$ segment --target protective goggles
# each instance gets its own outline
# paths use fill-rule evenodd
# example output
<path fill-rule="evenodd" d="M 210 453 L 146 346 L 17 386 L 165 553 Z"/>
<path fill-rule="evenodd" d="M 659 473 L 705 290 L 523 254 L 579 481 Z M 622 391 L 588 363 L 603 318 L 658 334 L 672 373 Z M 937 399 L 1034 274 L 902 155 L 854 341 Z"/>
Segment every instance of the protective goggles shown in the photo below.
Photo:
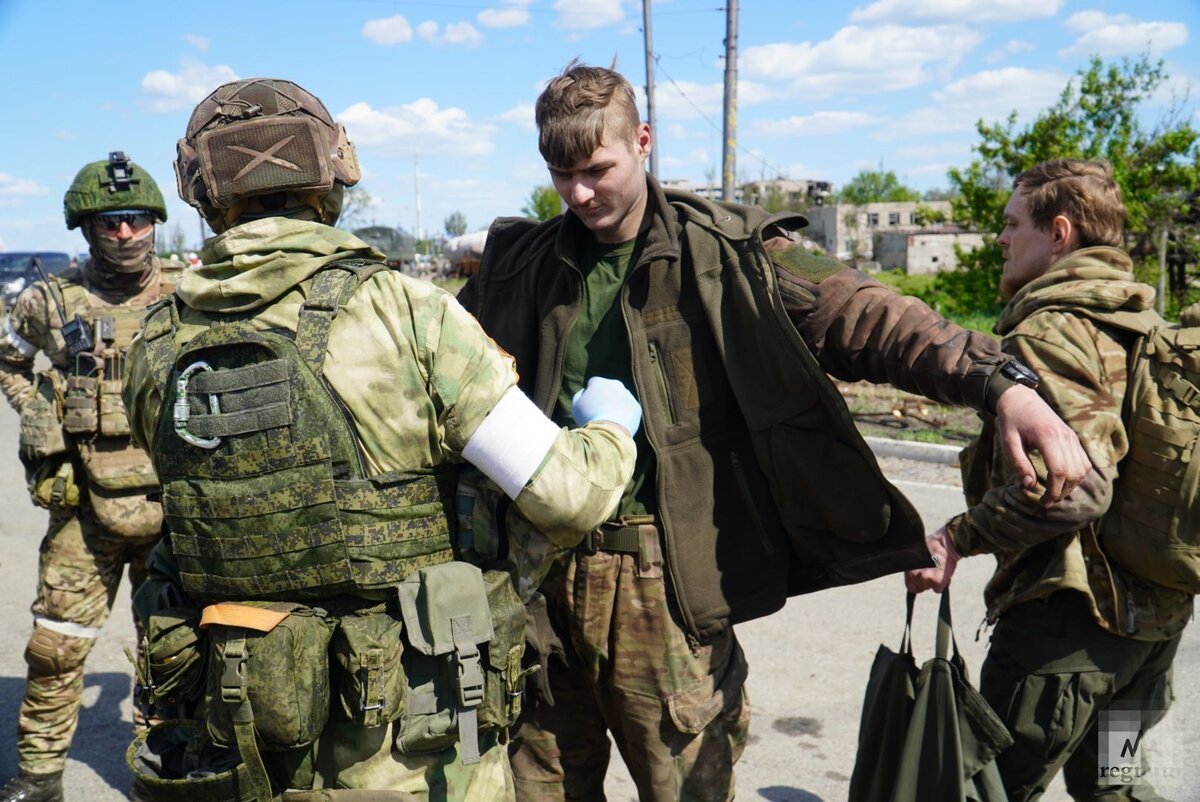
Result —
<path fill-rule="evenodd" d="M 128 224 L 131 229 L 136 230 L 152 225 L 156 219 L 152 212 L 132 211 L 114 211 L 98 213 L 93 216 L 93 224 L 97 229 L 115 233 L 123 223 Z"/>

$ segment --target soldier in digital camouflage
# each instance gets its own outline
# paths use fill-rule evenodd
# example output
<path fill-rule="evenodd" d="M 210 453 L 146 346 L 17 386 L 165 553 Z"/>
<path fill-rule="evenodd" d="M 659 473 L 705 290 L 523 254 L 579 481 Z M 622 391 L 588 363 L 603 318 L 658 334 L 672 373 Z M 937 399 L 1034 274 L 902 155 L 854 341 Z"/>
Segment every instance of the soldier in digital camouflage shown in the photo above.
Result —
<path fill-rule="evenodd" d="M 19 773 L 0 790 L 3 802 L 38 802 L 62 799 L 61 776 L 79 715 L 85 661 L 110 611 L 126 564 L 133 590 L 145 579 L 145 560 L 161 532 L 161 506 L 145 497 L 158 484 L 148 457 L 130 440 L 129 425 L 119 393 L 125 354 L 147 307 L 171 291 L 172 272 L 154 254 L 154 225 L 167 219 L 164 201 L 155 181 L 143 168 L 116 151 L 107 160 L 90 163 L 80 170 L 63 198 L 67 227 L 80 228 L 90 247 L 90 257 L 80 270 L 34 283 L 21 294 L 5 318 L 0 333 L 0 391 L 21 416 L 21 451 L 33 503 L 49 509 L 49 528 L 40 548 L 38 590 L 32 609 L 35 627 L 25 652 L 29 672 L 18 721 Z M 34 358 L 40 351 L 51 367 L 34 375 Z"/>
<path fill-rule="evenodd" d="M 182 702 L 203 711 L 200 725 L 163 723 L 131 747 L 136 800 L 200 798 L 438 800 L 485 802 L 511 799 L 514 790 L 504 743 L 521 702 L 524 612 L 503 553 L 483 549 L 457 519 L 471 520 L 473 496 L 456 493 L 458 472 L 468 466 L 493 479 L 513 509 L 558 539 L 598 526 L 615 504 L 632 471 L 641 408 L 619 382 L 597 379 L 575 401 L 577 428 L 559 428 L 518 390 L 515 366 L 448 292 L 385 268 L 382 253 L 336 227 L 344 190 L 360 179 L 354 146 L 318 98 L 288 80 L 250 79 L 219 86 L 192 114 L 176 163 L 180 196 L 203 214 L 217 235 L 203 246 L 201 266 L 184 273 L 173 301 L 154 308 L 132 350 L 124 388 L 136 439 L 147 446 L 159 471 L 170 534 L 154 552 L 150 579 L 134 602 L 149 631 L 144 680 L 153 703 Z M 180 750 L 214 769 L 200 777 L 168 771 Z"/>
<path fill-rule="evenodd" d="M 538 653 L 538 705 L 527 705 L 511 747 L 519 800 L 602 800 L 612 736 L 643 801 L 732 799 L 733 768 L 747 741 L 751 708 L 743 690 L 748 669 L 732 625 L 779 610 L 787 597 L 929 563 L 923 528 L 912 506 L 885 481 L 828 376 L 889 382 L 944 401 L 1004 412 L 1013 457 L 1026 464 L 1020 441 L 1036 441 L 1056 470 L 1049 502 L 1084 475 L 1087 463 L 1075 437 L 1029 389 L 1014 385 L 998 372 L 1009 361 L 989 338 L 957 328 L 915 299 L 900 297 L 866 275 L 805 251 L 794 235 L 808 223 L 802 216 L 708 201 L 690 193 L 662 188 L 644 169 L 653 133 L 640 119 L 630 84 L 616 71 L 573 63 L 547 85 L 535 105 L 540 149 L 567 213 L 544 223 L 503 218 L 492 225 L 481 269 L 459 296 L 521 368 L 521 385 L 541 408 L 565 426 L 572 419 L 571 398 L 594 375 L 616 376 L 634 389 L 646 412 L 634 475 L 605 524 L 575 541 L 537 536 L 537 527 L 502 509 L 509 544 L 518 563 L 534 566 L 556 559 L 519 588 L 529 603 L 531 651 Z"/>
<path fill-rule="evenodd" d="M 1104 522 L 1122 481 L 1117 468 L 1133 449 L 1143 461 L 1154 450 L 1149 442 L 1133 442 L 1125 419 L 1133 334 L 1107 322 L 1152 314 L 1155 290 L 1133 279 L 1131 259 L 1120 248 L 1126 212 L 1109 164 L 1100 161 L 1056 160 L 1039 163 L 1015 178 L 999 240 L 1005 258 L 1000 290 L 1009 300 L 996 325 L 1004 349 L 1035 372 L 1026 378 L 1050 404 L 1077 433 L 1094 467 L 1078 488 L 1052 510 L 1045 510 L 995 454 L 995 424 L 985 416 L 982 434 L 965 453 L 963 472 L 969 509 L 930 536 L 931 550 L 943 565 L 908 574 L 909 590 L 945 589 L 961 556 L 995 554 L 999 566 L 985 589 L 988 622 L 995 625 L 981 676 L 981 692 L 1009 727 L 1016 744 L 997 758 L 1010 800 L 1036 800 L 1061 769 L 1071 797 L 1078 800 L 1160 800 L 1148 781 L 1114 786 L 1101 783 L 1098 721 L 1105 710 L 1130 710 L 1148 714 L 1151 725 L 1165 712 L 1172 698 L 1171 665 L 1193 609 L 1192 594 L 1131 571 L 1114 558 Z M 1153 548 L 1144 534 L 1147 524 L 1140 524 L 1142 550 Z M 1162 472 L 1159 496 L 1170 479 Z"/>

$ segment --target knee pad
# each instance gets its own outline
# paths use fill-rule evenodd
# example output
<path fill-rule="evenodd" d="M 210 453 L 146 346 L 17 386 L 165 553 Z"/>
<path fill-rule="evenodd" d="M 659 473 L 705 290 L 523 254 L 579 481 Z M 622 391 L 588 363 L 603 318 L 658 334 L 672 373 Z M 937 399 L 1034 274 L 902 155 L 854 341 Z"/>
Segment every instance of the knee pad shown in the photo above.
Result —
<path fill-rule="evenodd" d="M 31 670 L 40 674 L 60 674 L 82 667 L 86 658 L 94 644 L 94 639 L 67 635 L 42 626 L 35 626 L 25 652 L 25 660 Z"/>

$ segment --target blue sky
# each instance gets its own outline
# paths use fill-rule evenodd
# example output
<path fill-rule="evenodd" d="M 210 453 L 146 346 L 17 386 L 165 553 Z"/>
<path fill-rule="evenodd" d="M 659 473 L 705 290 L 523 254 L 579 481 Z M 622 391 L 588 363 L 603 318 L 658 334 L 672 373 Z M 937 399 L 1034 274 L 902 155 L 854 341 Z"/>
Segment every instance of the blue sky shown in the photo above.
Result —
<path fill-rule="evenodd" d="M 121 148 L 154 175 L 168 199 L 167 235 L 176 225 L 192 245 L 201 237 L 197 214 L 177 199 L 171 163 L 192 107 L 216 85 L 235 78 L 266 76 L 292 79 L 320 97 L 356 143 L 364 171 L 362 186 L 377 202 L 367 213 L 368 222 L 417 229 L 414 159 L 419 154 L 422 229 L 436 235 L 451 211 L 465 213 L 470 229 L 485 227 L 494 216 L 519 213 L 534 186 L 548 182 L 533 130 L 532 106 L 543 83 L 572 58 L 619 67 L 639 89 L 645 80 L 641 0 L 458 0 L 443 3 L 396 0 L 149 1 L 0 0 L 0 69 L 5 122 L 0 128 L 0 244 L 8 249 L 85 250 L 83 237 L 64 228 L 60 198 L 79 167 Z M 1200 1 L 1175 0 L 1142 3 L 1095 0 L 740 0 L 738 178 L 785 177 L 846 181 L 861 169 L 885 165 L 917 189 L 946 186 L 945 169 L 969 162 L 977 119 L 998 120 L 1014 109 L 1027 118 L 1054 101 L 1069 78 L 1094 53 L 1109 60 L 1146 51 L 1165 59 L 1171 79 L 1149 121 L 1200 77 L 1200 52 L 1192 40 L 1200 26 Z M 659 175 L 698 183 L 720 177 L 724 18 L 721 0 L 655 0 L 653 10 Z M 1197 102 L 1190 100 L 1183 113 L 1196 119 Z"/>

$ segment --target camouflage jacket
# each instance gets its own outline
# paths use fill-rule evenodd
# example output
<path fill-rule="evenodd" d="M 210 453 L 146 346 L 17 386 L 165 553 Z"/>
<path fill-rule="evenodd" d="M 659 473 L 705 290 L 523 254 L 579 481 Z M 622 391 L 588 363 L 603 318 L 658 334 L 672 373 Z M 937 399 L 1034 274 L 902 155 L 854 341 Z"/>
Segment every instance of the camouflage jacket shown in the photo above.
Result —
<path fill-rule="evenodd" d="M 56 303 L 64 303 L 63 285 L 74 283 L 83 285 L 86 294 L 68 293 L 63 311 L 67 320 L 97 309 L 122 307 L 136 310 L 148 307 L 171 288 L 163 285 L 163 277 L 168 265 L 154 257 L 149 271 L 129 291 L 113 285 L 98 273 L 93 262 L 89 261 L 76 273 L 51 279 L 53 300 L 46 282 L 39 281 L 24 290 L 0 325 L 0 388 L 11 407 L 20 412 L 32 384 L 34 360 L 37 353 L 43 353 L 55 369 L 65 374 L 71 369 L 69 354 L 61 333 L 63 322 Z"/>
<path fill-rule="evenodd" d="M 1078 306 L 1083 308 L 1138 311 L 1153 306 L 1154 289 L 1132 280 L 1130 258 L 1115 248 L 1101 247 L 1077 250 L 1019 291 L 1008 303 L 996 325 L 1004 351 L 1036 370 L 1043 379 L 1039 393 L 1078 434 L 1094 469 L 1068 498 L 1048 510 L 1037 501 L 1042 489 L 1023 490 L 1000 455 L 992 419 L 985 416 L 982 434 L 964 453 L 963 468 L 969 510 L 951 520 L 946 526 L 960 555 L 995 553 L 999 566 L 985 591 L 989 622 L 994 622 L 1008 608 L 1067 588 L 1086 594 L 1098 623 L 1110 632 L 1142 640 L 1163 640 L 1180 632 L 1191 617 L 1192 596 L 1138 579 L 1106 559 L 1095 535 L 1095 524 L 1109 508 L 1118 465 L 1130 447 L 1122 413 L 1128 373 L 1130 335 L 1097 324 L 1084 315 L 1044 307 Z"/>
<path fill-rule="evenodd" d="M 491 341 L 451 295 L 430 284 L 389 270 L 373 274 L 337 313 L 330 326 L 323 376 L 350 414 L 369 474 L 424 469 L 461 461 L 461 452 L 477 428 L 517 378 L 512 359 Z M 382 261 L 383 255 L 353 235 L 325 225 L 282 218 L 268 218 L 237 226 L 208 242 L 201 255 L 203 266 L 184 273 L 177 288 L 180 323 L 179 340 L 185 342 L 225 315 L 244 314 L 256 328 L 294 332 L 314 273 L 331 262 L 352 258 Z M 582 429 L 562 430 L 542 465 L 515 501 L 517 508 L 551 532 L 583 532 L 598 524 L 615 505 L 634 462 L 633 440 L 615 424 L 595 422 Z M 162 399 L 139 338 L 130 349 L 124 393 L 135 439 L 151 451 Z"/>

